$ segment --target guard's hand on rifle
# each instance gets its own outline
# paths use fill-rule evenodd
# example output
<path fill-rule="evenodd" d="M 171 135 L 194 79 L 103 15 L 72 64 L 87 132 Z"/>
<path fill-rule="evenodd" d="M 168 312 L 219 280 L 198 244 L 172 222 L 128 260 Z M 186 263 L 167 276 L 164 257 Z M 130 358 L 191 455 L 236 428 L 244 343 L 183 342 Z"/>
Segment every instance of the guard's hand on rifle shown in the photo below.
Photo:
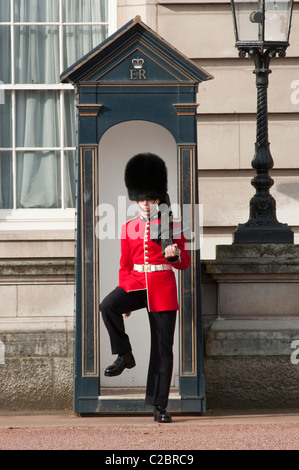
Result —
<path fill-rule="evenodd" d="M 168 258 L 172 258 L 180 256 L 179 255 L 179 251 L 177 245 L 178 244 L 172 244 L 174 245 L 170 245 L 165 248 L 165 255 L 164 255 L 166 259 Z"/>

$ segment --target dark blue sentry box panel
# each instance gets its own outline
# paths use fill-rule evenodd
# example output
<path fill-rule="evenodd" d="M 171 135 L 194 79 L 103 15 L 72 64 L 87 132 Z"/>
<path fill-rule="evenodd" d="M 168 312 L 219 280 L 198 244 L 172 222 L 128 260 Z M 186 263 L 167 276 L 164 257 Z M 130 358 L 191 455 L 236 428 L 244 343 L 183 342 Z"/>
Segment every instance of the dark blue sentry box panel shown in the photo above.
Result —
<path fill-rule="evenodd" d="M 148 27 L 137 16 L 64 72 L 61 76 L 61 82 L 73 84 L 77 94 L 78 124 L 78 169 L 76 307 L 75 366 L 75 387 L 74 400 L 75 412 L 79 414 L 100 413 L 144 412 L 148 410 L 142 399 L 125 399 L 121 397 L 106 397 L 101 395 L 99 364 L 100 360 L 98 302 L 99 296 L 99 251 L 101 247 L 95 233 L 97 219 L 95 210 L 98 204 L 98 144 L 106 130 L 119 123 L 132 120 L 151 121 L 168 129 L 177 143 L 178 175 L 178 199 L 181 204 L 198 204 L 197 169 L 197 131 L 196 114 L 198 105 L 196 101 L 198 86 L 201 82 L 213 78 Z M 203 413 L 206 409 L 204 376 L 200 284 L 199 226 L 197 211 L 193 210 L 190 230 L 196 233 L 197 249 L 190 252 L 192 260 L 190 268 L 180 274 L 179 284 L 180 298 L 180 381 L 178 397 L 169 401 L 169 410 L 174 412 Z"/>

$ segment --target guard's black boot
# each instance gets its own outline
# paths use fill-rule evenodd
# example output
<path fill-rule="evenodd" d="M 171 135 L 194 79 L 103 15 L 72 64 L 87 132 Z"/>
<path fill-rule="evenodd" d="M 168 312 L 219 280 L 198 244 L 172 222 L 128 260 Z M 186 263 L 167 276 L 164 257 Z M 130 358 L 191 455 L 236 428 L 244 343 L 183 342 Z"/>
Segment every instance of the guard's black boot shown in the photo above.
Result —
<path fill-rule="evenodd" d="M 108 377 L 116 376 L 120 375 L 123 371 L 126 368 L 130 369 L 136 366 L 135 361 L 135 360 L 132 353 L 130 352 L 123 355 L 119 355 L 113 364 L 107 367 L 104 373 L 105 376 L 110 376 Z"/>
<path fill-rule="evenodd" d="M 155 406 L 154 411 L 154 421 L 156 421 L 160 423 L 168 423 L 172 422 L 172 419 L 169 413 L 168 413 L 164 407 L 159 406 Z"/>

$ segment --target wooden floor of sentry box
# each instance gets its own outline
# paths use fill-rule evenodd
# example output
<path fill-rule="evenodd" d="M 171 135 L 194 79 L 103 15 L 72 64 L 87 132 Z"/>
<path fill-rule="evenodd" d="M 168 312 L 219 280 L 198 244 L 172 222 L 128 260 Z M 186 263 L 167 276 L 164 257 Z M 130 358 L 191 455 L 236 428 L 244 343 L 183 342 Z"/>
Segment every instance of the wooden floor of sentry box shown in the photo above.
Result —
<path fill-rule="evenodd" d="M 145 389 L 139 387 L 134 389 L 121 388 L 105 389 L 101 390 L 101 394 L 97 397 L 79 397 L 79 410 L 78 414 L 82 415 L 95 414 L 129 414 L 133 413 L 144 414 L 151 414 L 153 411 L 153 407 L 144 403 Z M 206 407 L 205 398 L 199 397 L 191 397 L 185 398 L 180 396 L 177 389 L 172 389 L 169 395 L 167 410 L 172 413 L 181 414 L 187 413 L 200 415 L 206 413 Z"/>

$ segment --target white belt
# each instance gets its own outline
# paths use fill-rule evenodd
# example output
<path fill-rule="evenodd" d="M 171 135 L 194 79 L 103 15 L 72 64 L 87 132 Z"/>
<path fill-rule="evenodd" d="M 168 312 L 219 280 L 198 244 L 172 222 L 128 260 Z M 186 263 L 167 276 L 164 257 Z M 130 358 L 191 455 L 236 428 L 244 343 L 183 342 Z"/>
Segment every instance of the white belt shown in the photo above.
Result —
<path fill-rule="evenodd" d="M 172 270 L 172 266 L 167 264 L 160 264 L 156 265 L 148 264 L 138 265 L 140 264 L 134 264 L 134 270 L 140 272 L 152 272 L 157 271 Z"/>

